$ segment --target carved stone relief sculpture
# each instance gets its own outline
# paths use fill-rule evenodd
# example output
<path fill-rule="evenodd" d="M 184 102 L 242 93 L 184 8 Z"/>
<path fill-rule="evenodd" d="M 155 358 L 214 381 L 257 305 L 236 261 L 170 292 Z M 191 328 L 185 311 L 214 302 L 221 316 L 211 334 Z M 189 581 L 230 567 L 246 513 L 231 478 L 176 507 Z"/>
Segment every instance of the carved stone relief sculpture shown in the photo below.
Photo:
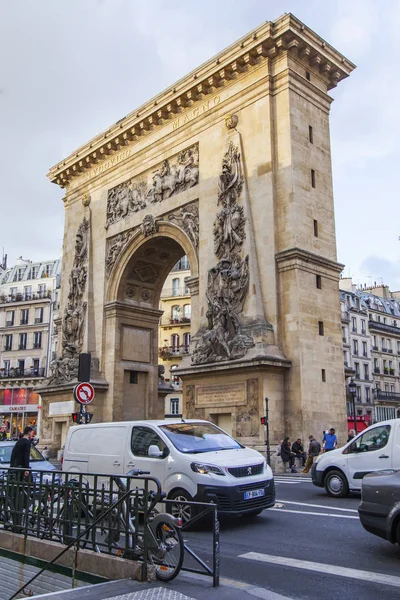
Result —
<path fill-rule="evenodd" d="M 169 221 L 174 222 L 182 227 L 191 240 L 194 246 L 198 249 L 199 239 L 199 212 L 197 202 L 193 202 L 181 207 L 179 213 L 173 213 L 168 216 Z"/>
<path fill-rule="evenodd" d="M 142 234 L 146 237 L 155 233 L 158 231 L 158 223 L 154 216 L 150 214 L 149 214 L 144 217 L 141 227 Z"/>
<path fill-rule="evenodd" d="M 254 344 L 253 339 L 247 335 L 243 334 L 240 317 L 249 287 L 249 272 L 248 257 L 241 257 L 242 244 L 245 238 L 245 217 L 243 207 L 238 204 L 243 185 L 243 179 L 239 149 L 231 142 L 223 159 L 218 189 L 218 203 L 223 205 L 222 211 L 217 214 L 213 229 L 215 255 L 220 259 L 216 266 L 209 270 L 206 293 L 208 308 L 207 312 L 208 326 L 199 332 L 199 337 L 192 356 L 192 363 L 198 364 L 237 359 L 242 358 Z"/>
<path fill-rule="evenodd" d="M 141 210 L 150 204 L 160 202 L 171 196 L 196 185 L 199 178 L 199 156 L 197 144 L 180 152 L 175 161 L 164 160 L 158 168 L 144 177 L 131 179 L 109 190 L 107 204 L 107 219 L 106 228 L 111 224 L 125 218 L 130 214 Z"/>
<path fill-rule="evenodd" d="M 109 275 L 117 259 L 121 254 L 123 250 L 133 236 L 134 232 L 134 228 L 125 232 L 121 233 L 114 237 L 107 240 L 107 245 L 105 262 L 106 274 Z"/>
<path fill-rule="evenodd" d="M 67 305 L 64 311 L 62 323 L 62 355 L 51 362 L 50 367 L 52 374 L 47 385 L 67 382 L 77 377 L 79 356 L 82 348 L 87 305 L 84 299 L 87 281 L 87 269 L 89 234 L 89 222 L 85 217 L 76 234 L 74 260 L 69 279 L 69 289 Z"/>

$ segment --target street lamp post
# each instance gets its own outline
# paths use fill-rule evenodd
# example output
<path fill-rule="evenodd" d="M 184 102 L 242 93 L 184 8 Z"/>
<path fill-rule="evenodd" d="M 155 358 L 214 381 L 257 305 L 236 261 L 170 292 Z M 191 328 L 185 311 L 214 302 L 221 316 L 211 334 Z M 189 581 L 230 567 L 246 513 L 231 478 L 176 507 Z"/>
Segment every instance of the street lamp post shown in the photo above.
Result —
<path fill-rule="evenodd" d="M 348 386 L 349 392 L 351 396 L 352 400 L 353 415 L 354 425 L 355 434 L 357 434 L 357 427 L 356 414 L 355 401 L 357 394 L 357 387 L 353 379 L 352 378 Z"/>

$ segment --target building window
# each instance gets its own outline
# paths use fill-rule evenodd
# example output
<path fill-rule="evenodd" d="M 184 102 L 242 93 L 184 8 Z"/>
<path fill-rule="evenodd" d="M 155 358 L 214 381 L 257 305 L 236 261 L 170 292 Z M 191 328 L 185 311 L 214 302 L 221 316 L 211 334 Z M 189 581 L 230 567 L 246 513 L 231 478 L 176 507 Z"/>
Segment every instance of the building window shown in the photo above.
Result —
<path fill-rule="evenodd" d="M 189 353 L 190 343 L 191 337 L 190 333 L 186 333 L 183 335 L 183 339 L 184 349 L 185 353 Z"/>
<path fill-rule="evenodd" d="M 34 332 L 34 343 L 33 347 L 36 348 L 41 348 L 42 346 L 42 332 Z"/>
<path fill-rule="evenodd" d="M 173 415 L 178 415 L 179 413 L 179 398 L 171 398 L 170 401 L 170 414 Z"/>
<path fill-rule="evenodd" d="M 312 126 L 309 125 L 309 141 L 312 145 L 313 143 L 313 130 Z"/>
<path fill-rule="evenodd" d="M 46 293 L 46 284 L 39 284 L 38 289 L 39 298 L 40 297 L 44 297 Z"/>
<path fill-rule="evenodd" d="M 318 325 L 319 335 L 322 336 L 324 335 L 324 323 L 322 321 L 318 321 Z"/>
<path fill-rule="evenodd" d="M 313 221 L 314 235 L 314 237 L 318 237 L 318 222 L 315 218 Z"/>
<path fill-rule="evenodd" d="M 316 275 L 316 286 L 318 289 L 322 289 L 322 280 L 321 275 Z"/>
<path fill-rule="evenodd" d="M 38 375 L 39 373 L 39 366 L 40 364 L 39 359 L 33 359 L 32 369 L 33 373 L 33 374 Z"/>
<path fill-rule="evenodd" d="M 21 350 L 26 350 L 27 342 L 27 333 L 23 333 L 19 334 L 19 344 L 18 349 Z"/>
<path fill-rule="evenodd" d="M 183 316 L 185 321 L 190 321 L 191 317 L 191 306 L 190 304 L 186 304 L 183 308 Z"/>
<path fill-rule="evenodd" d="M 3 361 L 4 375 L 8 376 L 9 374 L 10 368 L 10 364 L 11 366 L 10 360 L 5 360 Z"/>
<path fill-rule="evenodd" d="M 138 372 L 136 371 L 129 371 L 129 379 L 130 384 L 138 384 Z"/>
<path fill-rule="evenodd" d="M 358 356 L 358 340 L 354 339 L 353 342 L 353 354 L 357 356 Z"/>
<path fill-rule="evenodd" d="M 314 188 L 316 187 L 316 183 L 315 170 L 313 169 L 311 169 L 311 184 L 312 188 Z"/>
<path fill-rule="evenodd" d="M 18 288 L 16 287 L 12 287 L 11 286 L 9 295 L 13 298 L 16 296 L 18 292 Z"/>
<path fill-rule="evenodd" d="M 18 359 L 18 366 L 17 368 L 20 374 L 23 374 L 25 369 L 25 361 L 24 359 L 20 359 L 19 361 Z"/>
<path fill-rule="evenodd" d="M 355 377 L 356 379 L 360 379 L 360 372 L 359 363 L 357 362 L 354 363 L 354 367 L 356 374 L 355 372 Z"/>
<path fill-rule="evenodd" d="M 397 344 L 397 352 L 400 356 L 400 341 L 398 341 Z"/>
<path fill-rule="evenodd" d="M 172 295 L 175 296 L 179 295 L 179 292 L 180 282 L 179 278 L 174 278 L 172 281 Z"/>
<path fill-rule="evenodd" d="M 309 71 L 306 71 L 305 76 L 306 76 L 306 80 L 309 81 L 311 81 L 311 76 Z"/>
<path fill-rule="evenodd" d="M 326 372 L 324 368 L 323 370 L 322 368 L 321 373 L 322 382 L 326 382 Z"/>
<path fill-rule="evenodd" d="M 367 333 L 366 332 L 365 320 L 363 318 L 361 321 L 361 333 L 363 334 Z"/>
<path fill-rule="evenodd" d="M 369 366 L 368 364 L 364 364 L 364 380 L 368 381 L 369 379 Z"/>
<path fill-rule="evenodd" d="M 31 269 L 31 274 L 30 278 L 32 279 L 36 279 L 38 275 L 38 266 L 33 266 Z"/>
<path fill-rule="evenodd" d="M 361 402 L 361 386 L 357 386 L 357 395 L 356 400 L 359 402 Z"/>
<path fill-rule="evenodd" d="M 13 326 L 14 324 L 14 311 L 6 311 L 6 326 Z"/>
<path fill-rule="evenodd" d="M 184 293 L 185 295 L 189 295 L 190 294 L 190 290 L 187 284 L 187 283 L 190 278 L 191 277 L 184 277 Z"/>
<path fill-rule="evenodd" d="M 357 322 L 356 317 L 352 317 L 352 330 L 355 334 L 357 331 Z"/>
<path fill-rule="evenodd" d="M 24 300 L 30 300 L 32 297 L 32 286 L 24 286 Z"/>
<path fill-rule="evenodd" d="M 366 357 L 367 357 L 367 342 L 363 341 L 362 343 L 363 351 L 363 356 Z"/>
<path fill-rule="evenodd" d="M 377 342 L 376 335 L 373 335 L 372 338 L 373 350 L 377 350 L 378 348 L 377 346 Z"/>
<path fill-rule="evenodd" d="M 43 307 L 41 307 L 35 309 L 35 324 L 42 323 L 43 323 L 43 311 L 44 313 Z"/>
<path fill-rule="evenodd" d="M 380 369 L 379 368 L 379 360 L 376 358 L 374 358 L 374 372 L 379 373 Z"/>
<path fill-rule="evenodd" d="M 51 276 L 52 272 L 52 266 L 51 264 L 47 264 L 45 267 L 45 276 L 47 277 Z"/>
<path fill-rule="evenodd" d="M 387 351 L 385 338 L 382 338 L 381 343 L 382 351 L 385 352 Z"/>
<path fill-rule="evenodd" d="M 6 335 L 5 336 L 5 342 L 4 351 L 11 351 L 12 349 L 12 340 L 13 336 L 9 334 L 8 334 Z"/>
<path fill-rule="evenodd" d="M 387 345 L 388 353 L 392 353 L 392 350 L 391 339 L 387 339 Z"/>
<path fill-rule="evenodd" d="M 371 388 L 367 387 L 365 389 L 365 398 L 367 403 L 370 403 L 371 398 L 370 393 L 370 389 Z"/>
<path fill-rule="evenodd" d="M 178 305 L 173 305 L 171 311 L 171 318 L 173 322 L 179 322 L 181 314 L 180 316 L 181 307 Z"/>
<path fill-rule="evenodd" d="M 171 341 L 172 351 L 174 352 L 178 352 L 179 350 L 180 340 L 180 336 L 177 334 L 173 334 L 171 337 Z"/>
<path fill-rule="evenodd" d="M 23 325 L 27 325 L 29 321 L 29 310 L 27 309 L 23 309 L 21 310 L 20 319 L 20 324 Z"/>
<path fill-rule="evenodd" d="M 22 281 L 23 279 L 25 268 L 20 268 L 22 269 L 18 269 L 17 274 L 17 279 L 18 281 Z"/>

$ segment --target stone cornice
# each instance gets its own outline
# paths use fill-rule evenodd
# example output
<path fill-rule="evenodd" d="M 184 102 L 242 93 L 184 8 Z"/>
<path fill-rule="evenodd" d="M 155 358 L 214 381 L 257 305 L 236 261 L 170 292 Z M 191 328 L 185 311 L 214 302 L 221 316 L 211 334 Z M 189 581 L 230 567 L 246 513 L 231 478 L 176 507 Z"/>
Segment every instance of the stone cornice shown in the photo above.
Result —
<path fill-rule="evenodd" d="M 136 141 L 153 130 L 177 118 L 184 109 L 209 98 L 234 79 L 241 77 L 264 60 L 273 60 L 283 52 L 293 52 L 312 72 L 317 70 L 330 89 L 351 73 L 356 66 L 348 60 L 291 14 L 286 14 L 272 22 L 267 22 L 245 36 L 177 82 L 174 86 L 158 95 L 119 121 L 85 145 L 79 148 L 67 158 L 50 169 L 48 176 L 50 180 L 64 189 L 73 178 L 82 175 L 86 170 L 106 161 L 112 166 L 124 161 L 131 155 L 127 149 Z"/>
<path fill-rule="evenodd" d="M 132 305 L 124 303 L 120 301 L 112 301 L 104 305 L 104 310 L 107 317 L 116 317 L 125 315 L 132 316 Z M 160 319 L 164 311 L 157 309 L 146 307 L 141 306 L 134 304 L 135 312 L 135 317 L 140 319 L 152 321 Z"/>
<path fill-rule="evenodd" d="M 311 252 L 298 248 L 292 248 L 275 254 L 275 258 L 280 272 L 290 270 L 295 268 L 299 268 L 315 272 L 316 267 L 323 270 L 325 273 L 328 272 L 334 275 L 334 279 L 337 279 L 337 277 L 344 268 L 345 265 L 336 262 Z M 309 264 L 311 268 L 307 268 Z"/>

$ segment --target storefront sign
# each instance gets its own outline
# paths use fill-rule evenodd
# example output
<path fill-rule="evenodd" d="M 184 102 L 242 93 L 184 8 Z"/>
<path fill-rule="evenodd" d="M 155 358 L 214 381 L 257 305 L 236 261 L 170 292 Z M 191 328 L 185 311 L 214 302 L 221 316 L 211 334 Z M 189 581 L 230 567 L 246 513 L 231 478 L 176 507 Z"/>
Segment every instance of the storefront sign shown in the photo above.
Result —
<path fill-rule="evenodd" d="M 72 399 L 71 401 L 55 402 L 49 403 L 49 417 L 60 416 L 68 415 L 69 417 L 75 410 L 75 403 Z"/>
<path fill-rule="evenodd" d="M 6 406 L 0 407 L 0 412 L 16 413 L 17 412 L 36 412 L 40 409 L 38 405 L 28 405 L 24 404 L 26 405 L 20 405 Z"/>

